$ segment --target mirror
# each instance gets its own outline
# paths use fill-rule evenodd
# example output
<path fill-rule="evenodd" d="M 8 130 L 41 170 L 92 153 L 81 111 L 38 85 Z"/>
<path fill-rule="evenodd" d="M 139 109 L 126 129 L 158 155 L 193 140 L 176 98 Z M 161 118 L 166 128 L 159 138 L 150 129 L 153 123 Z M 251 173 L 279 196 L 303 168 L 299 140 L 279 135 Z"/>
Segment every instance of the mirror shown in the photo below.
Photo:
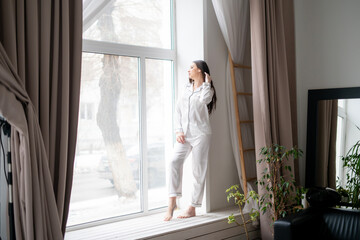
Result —
<path fill-rule="evenodd" d="M 342 88 L 324 89 L 308 90 L 308 109 L 307 132 L 306 159 L 306 178 L 305 185 L 307 188 L 317 186 L 336 188 L 336 180 L 338 176 L 340 180 L 344 180 L 346 173 L 343 172 L 341 157 L 345 155 L 349 149 L 360 139 L 360 87 Z M 342 184 L 346 183 L 342 181 Z"/>

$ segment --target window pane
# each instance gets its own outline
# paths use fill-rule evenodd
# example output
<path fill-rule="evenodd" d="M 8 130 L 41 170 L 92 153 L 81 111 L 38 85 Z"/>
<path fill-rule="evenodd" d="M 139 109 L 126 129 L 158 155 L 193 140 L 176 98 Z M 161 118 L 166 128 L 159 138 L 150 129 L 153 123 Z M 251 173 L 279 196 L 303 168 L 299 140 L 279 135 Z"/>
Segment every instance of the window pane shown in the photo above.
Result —
<path fill-rule="evenodd" d="M 339 177 L 340 181 L 341 181 L 343 176 L 342 169 L 343 171 L 343 163 L 341 158 L 344 154 L 343 155 L 344 152 L 342 144 L 341 144 L 343 140 L 343 130 L 344 132 L 343 125 L 344 127 L 343 122 L 344 119 L 342 117 L 338 116 L 337 119 L 337 126 L 336 145 L 336 179 L 338 179 Z M 338 183 L 336 183 L 342 186 L 343 186 L 344 182 L 339 182 Z"/>
<path fill-rule="evenodd" d="M 130 1 L 126 0 L 104 1 L 98 0 L 94 1 L 84 1 L 84 27 L 83 38 L 86 39 L 111 42 L 141 46 L 154 47 L 171 49 L 171 25 L 170 17 L 171 0 L 150 0 L 152 1 L 134 0 Z M 94 12 L 100 13 L 95 16 Z"/>
<path fill-rule="evenodd" d="M 75 160 L 74 179 L 68 224 L 69 226 L 92 221 L 141 211 L 139 185 L 139 125 L 138 86 L 138 58 L 116 56 L 99 54 L 83 53 L 80 101 L 80 114 L 78 126 L 78 134 Z"/>
<path fill-rule="evenodd" d="M 172 66 L 172 61 L 160 60 L 146 59 L 146 92 L 147 114 L 147 143 L 148 147 L 147 151 L 148 169 L 149 209 L 153 209 L 159 207 L 166 206 L 167 202 L 166 173 L 166 166 L 165 161 L 172 149 Z"/>
<path fill-rule="evenodd" d="M 338 99 L 338 106 L 342 108 L 345 108 L 345 103 L 346 99 Z"/>

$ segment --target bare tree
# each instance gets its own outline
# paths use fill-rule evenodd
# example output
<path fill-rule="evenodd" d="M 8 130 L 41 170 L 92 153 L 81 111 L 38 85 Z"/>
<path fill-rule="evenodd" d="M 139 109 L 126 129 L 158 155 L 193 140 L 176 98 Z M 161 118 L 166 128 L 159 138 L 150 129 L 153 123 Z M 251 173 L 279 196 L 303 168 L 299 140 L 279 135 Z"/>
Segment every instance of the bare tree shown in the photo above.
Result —
<path fill-rule="evenodd" d="M 113 177 L 115 187 L 119 195 L 129 197 L 133 197 L 137 189 L 131 169 L 130 163 L 127 159 L 120 135 L 120 130 L 117 121 L 117 110 L 121 88 L 121 80 L 119 72 L 119 56 L 109 55 L 104 55 L 102 60 L 103 66 L 102 65 L 103 72 L 99 82 L 101 99 L 99 105 L 97 115 L 97 123 L 102 133 Z M 107 41 L 116 38 L 112 16 L 113 6 L 110 2 L 104 17 L 100 18 L 97 24 L 101 34 L 102 40 Z"/>

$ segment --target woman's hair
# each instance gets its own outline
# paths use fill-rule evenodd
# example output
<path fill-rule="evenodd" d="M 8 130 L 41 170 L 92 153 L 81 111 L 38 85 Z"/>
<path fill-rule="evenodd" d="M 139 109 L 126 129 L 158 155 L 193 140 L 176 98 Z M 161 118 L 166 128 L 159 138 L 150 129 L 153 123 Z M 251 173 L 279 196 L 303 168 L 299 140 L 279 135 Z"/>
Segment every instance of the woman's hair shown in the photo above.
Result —
<path fill-rule="evenodd" d="M 203 76 L 203 80 L 205 81 L 205 73 L 208 73 L 210 76 L 210 71 L 208 66 L 206 62 L 202 60 L 197 60 L 192 62 L 200 69 Z M 216 107 L 216 103 L 217 99 L 216 92 L 215 88 L 213 84 L 213 81 L 211 81 L 211 88 L 212 88 L 214 92 L 211 102 L 208 105 L 207 103 L 208 113 L 211 114 L 214 108 L 215 111 Z M 195 80 L 189 78 L 189 82 L 191 83 Z"/>

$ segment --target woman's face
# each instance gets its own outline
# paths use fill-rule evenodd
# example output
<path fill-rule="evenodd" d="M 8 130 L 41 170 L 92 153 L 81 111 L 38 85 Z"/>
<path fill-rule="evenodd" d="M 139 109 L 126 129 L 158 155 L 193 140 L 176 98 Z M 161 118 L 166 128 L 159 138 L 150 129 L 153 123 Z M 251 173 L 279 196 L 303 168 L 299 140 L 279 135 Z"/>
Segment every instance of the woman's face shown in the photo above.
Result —
<path fill-rule="evenodd" d="M 201 70 L 197 67 L 195 63 L 193 63 L 190 65 L 190 69 L 188 70 L 189 78 L 191 79 L 195 79 L 200 77 L 201 75 Z"/>

